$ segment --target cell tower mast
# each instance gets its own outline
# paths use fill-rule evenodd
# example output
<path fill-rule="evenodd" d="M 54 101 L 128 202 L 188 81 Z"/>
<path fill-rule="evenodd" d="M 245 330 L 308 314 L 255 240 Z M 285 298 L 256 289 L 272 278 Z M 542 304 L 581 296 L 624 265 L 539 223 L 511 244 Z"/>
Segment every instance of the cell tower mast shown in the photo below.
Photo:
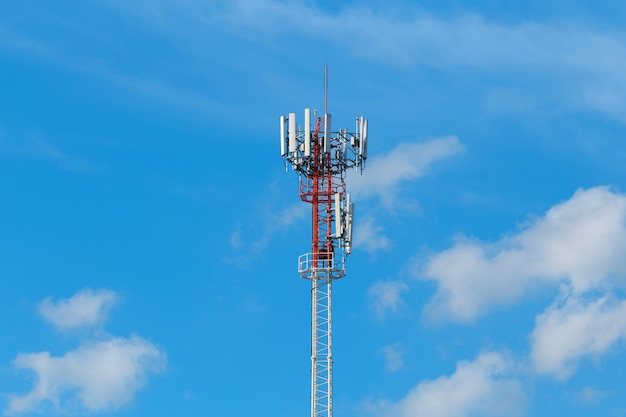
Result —
<path fill-rule="evenodd" d="M 299 173 L 299 193 L 302 200 L 312 204 L 312 250 L 298 257 L 298 271 L 301 277 L 312 281 L 311 406 L 311 417 L 332 417 L 332 281 L 346 276 L 346 257 L 351 253 L 354 206 L 346 190 L 345 177 L 347 169 L 355 169 L 362 172 L 367 156 L 368 121 L 363 117 L 356 118 L 355 132 L 350 132 L 345 128 L 332 132 L 331 127 L 331 116 L 327 109 L 328 69 L 326 65 L 325 72 L 324 115 L 319 117 L 315 110 L 311 119 L 311 108 L 304 109 L 304 125 L 297 125 L 296 112 L 280 117 L 281 153 L 287 170 L 291 169 Z"/>

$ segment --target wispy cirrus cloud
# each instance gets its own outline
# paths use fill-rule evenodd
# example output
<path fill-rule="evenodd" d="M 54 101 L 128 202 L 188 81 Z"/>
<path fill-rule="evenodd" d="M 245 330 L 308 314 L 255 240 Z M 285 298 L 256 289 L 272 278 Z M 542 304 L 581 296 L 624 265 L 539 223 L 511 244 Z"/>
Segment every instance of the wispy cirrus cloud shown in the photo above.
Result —
<path fill-rule="evenodd" d="M 581 108 L 598 111 L 626 123 L 626 34 L 622 31 L 606 31 L 587 26 L 585 21 L 527 21 L 501 23 L 487 20 L 478 14 L 467 12 L 451 18 L 442 18 L 422 11 L 411 5 L 401 5 L 387 13 L 363 5 L 347 6 L 330 12 L 318 6 L 302 2 L 292 2 L 239 0 L 210 10 L 204 10 L 197 3 L 195 8 L 197 12 L 255 42 L 266 43 L 287 33 L 305 38 L 324 38 L 327 43 L 348 52 L 355 58 L 376 61 L 384 65 L 407 67 L 415 66 L 435 68 L 446 71 L 471 70 L 501 79 L 508 78 L 510 89 L 516 91 L 515 95 L 529 95 L 528 87 L 519 80 L 533 78 L 542 85 L 551 85 L 550 100 L 554 100 L 564 109 L 577 110 Z M 535 105 L 525 106 L 528 111 L 547 99 L 547 95 L 533 92 L 530 99 Z M 505 93 L 506 100 L 499 100 L 495 107 L 511 107 L 511 96 Z M 495 89 L 491 95 L 491 100 L 504 92 Z M 520 111 L 513 106 L 510 111 Z"/>
<path fill-rule="evenodd" d="M 48 39 L 34 36 L 6 26 L 0 28 L 0 48 L 18 52 L 30 56 L 36 57 L 47 64 L 70 72 L 84 75 L 116 87 L 119 91 L 130 92 L 137 98 L 147 98 L 167 105 L 174 108 L 197 112 L 207 115 L 220 115 L 225 116 L 234 111 L 231 104 L 218 101 L 209 95 L 200 91 L 174 84 L 173 79 L 166 79 L 157 76 L 153 73 L 140 73 L 121 70 L 114 65 L 115 53 L 106 57 L 81 54 L 65 49 L 65 42 L 52 42 Z M 38 151 L 43 154 L 59 154 L 60 151 L 52 152 L 44 147 Z M 94 41 L 93 50 L 97 51 L 103 46 Z M 63 159 L 63 155 L 56 155 L 57 159 Z M 87 35 L 79 33 L 87 39 Z M 146 68 L 139 68 L 140 72 Z"/>
<path fill-rule="evenodd" d="M 585 109 L 599 111 L 626 123 L 626 31 L 602 30 L 583 21 L 524 21 L 503 23 L 486 19 L 477 13 L 467 12 L 446 18 L 427 13 L 412 5 L 400 4 L 386 12 L 363 5 L 349 5 L 331 10 L 306 2 L 273 0 L 261 2 L 250 0 L 207 2 L 190 1 L 183 5 L 169 0 L 154 2 L 110 2 L 106 5 L 126 20 L 130 17 L 143 23 L 142 28 L 176 39 L 171 46 L 185 52 L 185 59 L 194 56 L 206 61 L 216 50 L 206 48 L 205 40 L 214 39 L 220 32 L 243 38 L 248 42 L 261 44 L 269 51 L 286 54 L 278 45 L 284 41 L 285 33 L 292 39 L 324 39 L 326 44 L 347 52 L 353 59 L 374 61 L 386 66 L 405 67 L 418 66 L 452 72 L 471 70 L 499 80 L 507 79 L 509 88 L 524 96 L 530 91 L 532 105 L 526 107 L 529 111 L 547 97 L 543 87 L 550 85 L 550 97 L 563 108 L 573 110 Z M 101 59 L 86 60 L 56 51 L 44 41 L 5 30 L 0 37 L 0 43 L 61 64 L 72 63 L 74 70 L 107 80 L 122 87 L 178 106 L 226 115 L 231 111 L 207 95 L 174 85 L 166 80 L 120 72 L 102 64 Z M 499 102 L 495 107 L 507 105 L 509 94 L 493 86 L 482 87 L 489 98 Z M 527 89 L 527 83 L 530 78 L 539 80 L 541 88 Z"/>
<path fill-rule="evenodd" d="M 231 253 L 225 258 L 226 262 L 235 264 L 241 267 L 246 266 L 253 259 L 263 254 L 270 243 L 273 236 L 278 232 L 286 229 L 303 220 L 310 209 L 310 205 L 303 202 L 300 202 L 289 205 L 282 209 L 277 210 L 273 207 L 265 207 L 265 214 L 260 216 L 255 216 L 255 222 L 263 228 L 254 235 L 250 227 L 244 228 L 241 223 L 237 224 L 229 236 L 228 241 Z"/>
<path fill-rule="evenodd" d="M 588 405 L 593 404 L 598 402 L 604 398 L 610 396 L 612 392 L 599 390 L 590 386 L 585 386 L 578 392 L 576 396 L 578 401 L 584 404 Z"/>
<path fill-rule="evenodd" d="M 32 159 L 49 162 L 62 170 L 74 173 L 81 173 L 92 174 L 97 172 L 101 169 L 100 165 L 81 156 L 70 153 L 47 141 L 39 134 L 29 135 L 19 134 L 14 136 L 5 132 L 0 132 L 0 156 Z"/>

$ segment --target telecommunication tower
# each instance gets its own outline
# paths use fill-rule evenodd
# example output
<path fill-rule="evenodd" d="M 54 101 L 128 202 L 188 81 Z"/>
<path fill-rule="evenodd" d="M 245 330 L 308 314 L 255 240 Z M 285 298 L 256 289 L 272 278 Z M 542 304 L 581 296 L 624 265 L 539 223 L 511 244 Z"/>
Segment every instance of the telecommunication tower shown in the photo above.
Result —
<path fill-rule="evenodd" d="M 346 257 L 351 253 L 354 205 L 346 191 L 345 177 L 348 169 L 355 169 L 362 173 L 367 155 L 368 123 L 364 117 L 356 118 L 355 132 L 350 132 L 347 128 L 331 131 L 331 114 L 327 112 L 328 67 L 325 67 L 324 115 L 319 116 L 309 108 L 304 109 L 304 123 L 298 126 L 295 112 L 280 117 L 281 154 L 287 170 L 297 171 L 299 175 L 299 195 L 303 201 L 312 204 L 312 251 L 298 257 L 298 271 L 300 276 L 312 281 L 311 411 L 311 417 L 332 417 L 332 282 L 346 276 Z"/>

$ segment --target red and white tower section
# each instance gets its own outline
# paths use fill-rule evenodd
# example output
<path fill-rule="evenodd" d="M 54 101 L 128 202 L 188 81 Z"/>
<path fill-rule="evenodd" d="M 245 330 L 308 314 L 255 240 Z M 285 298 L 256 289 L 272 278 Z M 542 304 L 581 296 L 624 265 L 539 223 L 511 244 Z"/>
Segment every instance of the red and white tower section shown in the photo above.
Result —
<path fill-rule="evenodd" d="M 299 173 L 299 193 L 302 200 L 312 205 L 312 242 L 311 251 L 298 257 L 298 271 L 301 277 L 312 281 L 311 413 L 311 417 L 332 417 L 332 281 L 346 276 L 346 257 L 351 253 L 354 207 L 345 184 L 346 172 L 351 169 L 362 171 L 367 155 L 368 121 L 362 117 L 356 118 L 355 130 L 351 132 L 346 127 L 332 131 L 331 115 L 326 112 L 318 117 L 316 111 L 306 108 L 303 115 L 303 123 L 298 122 L 296 112 L 280 117 L 281 154 L 287 168 Z"/>

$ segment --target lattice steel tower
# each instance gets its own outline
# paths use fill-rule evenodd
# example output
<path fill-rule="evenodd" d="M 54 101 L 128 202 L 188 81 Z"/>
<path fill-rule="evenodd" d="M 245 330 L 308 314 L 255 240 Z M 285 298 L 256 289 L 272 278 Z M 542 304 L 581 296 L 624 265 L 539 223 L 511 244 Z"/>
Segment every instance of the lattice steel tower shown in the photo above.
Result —
<path fill-rule="evenodd" d="M 312 204 L 312 250 L 298 258 L 298 271 L 301 277 L 312 281 L 311 411 L 311 417 L 332 417 L 332 281 L 346 276 L 346 256 L 351 253 L 354 206 L 346 190 L 345 177 L 347 169 L 355 169 L 361 172 L 367 157 L 367 143 L 368 121 L 362 117 L 356 118 L 355 132 L 350 132 L 346 129 L 331 131 L 331 115 L 327 111 L 328 70 L 326 66 L 325 74 L 324 115 L 319 117 L 307 107 L 304 111 L 304 125 L 297 125 L 296 112 L 280 118 L 281 153 L 287 170 L 291 169 L 299 173 L 299 193 L 302 200 Z M 311 121 L 315 124 L 311 130 Z"/>

